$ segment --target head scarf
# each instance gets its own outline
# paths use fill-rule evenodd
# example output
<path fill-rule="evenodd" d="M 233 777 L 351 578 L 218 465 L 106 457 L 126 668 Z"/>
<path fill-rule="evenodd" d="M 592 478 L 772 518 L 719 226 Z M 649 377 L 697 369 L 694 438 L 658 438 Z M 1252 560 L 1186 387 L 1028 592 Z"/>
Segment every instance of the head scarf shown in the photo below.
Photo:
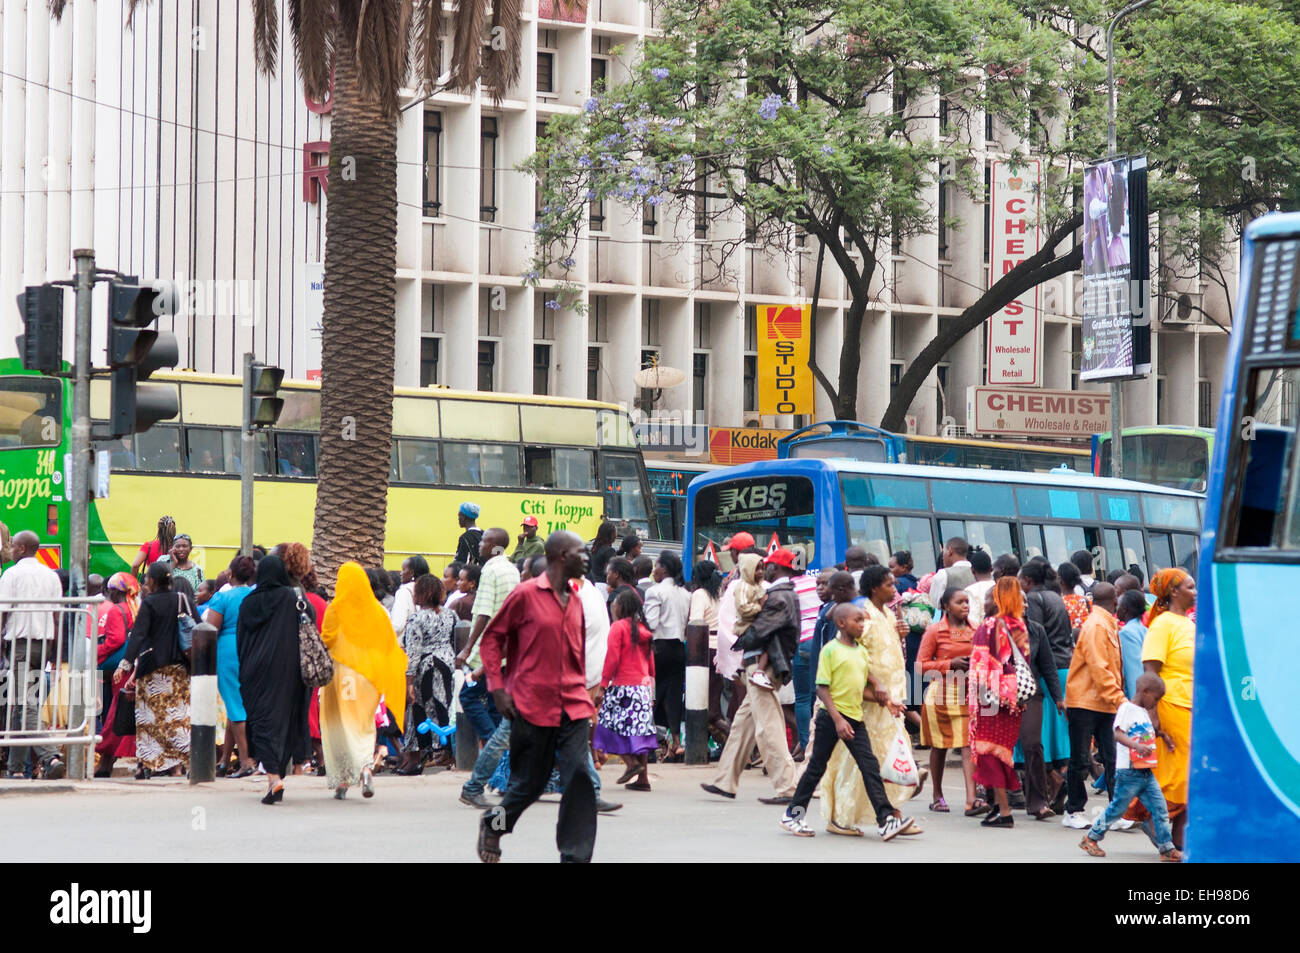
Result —
<path fill-rule="evenodd" d="M 356 562 L 346 562 L 339 568 L 334 598 L 327 608 L 321 630 L 321 636 L 332 657 L 365 677 L 384 697 L 398 724 L 403 724 L 406 695 L 405 675 L 409 661 L 397 641 L 389 615 L 375 597 L 365 570 Z"/>
<path fill-rule="evenodd" d="M 126 596 L 123 602 L 127 609 L 132 620 L 137 616 L 139 607 L 139 593 L 140 589 L 138 579 L 126 572 L 117 572 L 110 577 L 105 587 L 125 592 Z"/>
<path fill-rule="evenodd" d="M 242 628 L 260 631 L 282 610 L 286 603 L 296 602 L 296 595 L 292 588 L 292 582 L 280 557 L 267 555 L 257 562 L 256 586 L 242 602 L 239 611 L 239 623 Z"/>
<path fill-rule="evenodd" d="M 1150 589 L 1157 598 L 1148 615 L 1147 624 L 1149 625 L 1163 612 L 1169 609 L 1173 592 L 1190 576 L 1184 569 L 1174 567 L 1161 570 L 1152 577 L 1150 584 Z"/>
<path fill-rule="evenodd" d="M 463 502 L 459 508 L 459 514 L 470 520 L 476 520 L 481 512 L 480 506 L 472 502 Z"/>

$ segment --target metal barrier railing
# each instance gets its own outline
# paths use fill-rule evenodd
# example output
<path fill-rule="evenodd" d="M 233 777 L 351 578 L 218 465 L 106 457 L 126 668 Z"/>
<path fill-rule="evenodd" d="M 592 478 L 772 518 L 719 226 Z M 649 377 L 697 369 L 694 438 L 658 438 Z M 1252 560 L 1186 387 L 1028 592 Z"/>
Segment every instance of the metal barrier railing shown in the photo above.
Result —
<path fill-rule="evenodd" d="M 3 659 L 0 663 L 0 703 L 4 721 L 0 722 L 0 747 L 10 748 L 8 772 L 23 771 L 28 749 L 35 749 L 36 762 L 47 760 L 51 753 L 48 749 L 66 747 L 67 778 L 88 779 L 93 768 L 93 747 L 97 740 L 95 725 L 101 681 L 97 666 L 96 640 L 97 630 L 96 609 L 102 600 L 96 598 L 73 597 L 54 599 L 7 599 L 0 602 L 0 630 L 3 634 Z M 14 764 L 15 753 L 23 763 Z"/>

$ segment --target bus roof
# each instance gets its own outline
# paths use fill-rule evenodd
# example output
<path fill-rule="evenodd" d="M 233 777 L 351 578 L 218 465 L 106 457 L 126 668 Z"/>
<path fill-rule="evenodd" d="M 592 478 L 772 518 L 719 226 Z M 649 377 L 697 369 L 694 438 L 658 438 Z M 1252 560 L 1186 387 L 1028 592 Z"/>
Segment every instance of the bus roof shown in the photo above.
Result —
<path fill-rule="evenodd" d="M 1165 424 L 1149 425 L 1124 427 L 1122 433 L 1128 435 L 1158 434 L 1163 433 L 1196 435 L 1206 437 L 1214 437 L 1215 430 L 1188 425 Z M 1100 439 L 1109 439 L 1111 435 L 1110 430 L 1096 435 Z"/>
<path fill-rule="evenodd" d="M 1153 493 L 1202 499 L 1204 494 L 1138 482 L 1097 476 L 1084 472 L 1029 472 L 870 462 L 836 458 L 795 458 L 791 459 L 761 461 L 729 467 L 722 470 L 702 474 L 691 482 L 689 490 L 732 479 L 753 478 L 776 474 L 810 474 L 828 469 L 837 472 L 859 473 L 936 479 L 1007 483 L 1030 482 L 1041 484 L 1049 480 L 1059 486 L 1117 491 Z"/>
<path fill-rule="evenodd" d="M 1088 447 L 1077 444 L 1070 445 L 1040 444 L 972 438 L 947 437 L 926 435 L 908 435 L 905 439 L 922 442 L 1001 449 L 1007 449 L 1045 453 L 1069 453 L 1086 456 L 1089 452 Z"/>
<path fill-rule="evenodd" d="M 454 399 L 587 408 L 594 409 L 623 410 L 618 404 L 583 399 L 498 392 L 465 391 L 439 386 L 429 387 L 393 387 L 394 396 Z M 242 378 L 232 375 L 217 375 L 185 370 L 156 372 L 149 377 L 150 381 L 173 383 L 197 383 L 236 386 L 242 386 Z M 298 390 L 320 390 L 320 382 L 284 379 L 281 387 Z"/>

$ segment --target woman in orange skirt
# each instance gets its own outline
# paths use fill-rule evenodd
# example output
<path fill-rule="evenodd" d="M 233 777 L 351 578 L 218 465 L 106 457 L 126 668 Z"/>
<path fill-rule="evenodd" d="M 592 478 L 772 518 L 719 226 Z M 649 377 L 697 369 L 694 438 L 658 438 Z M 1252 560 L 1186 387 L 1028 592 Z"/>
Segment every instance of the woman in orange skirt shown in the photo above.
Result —
<path fill-rule="evenodd" d="M 921 743 L 930 747 L 930 770 L 933 786 L 933 795 L 929 810 L 947 814 L 950 809 L 943 795 L 942 782 L 947 750 L 960 750 L 966 791 L 965 814 L 970 817 L 987 812 L 988 804 L 977 796 L 970 750 L 970 718 L 966 695 L 965 684 L 972 648 L 973 630 L 969 623 L 969 595 L 964 589 L 950 587 L 940 597 L 941 618 L 927 627 L 922 637 L 916 660 L 924 678 L 929 679 L 922 706 Z"/>

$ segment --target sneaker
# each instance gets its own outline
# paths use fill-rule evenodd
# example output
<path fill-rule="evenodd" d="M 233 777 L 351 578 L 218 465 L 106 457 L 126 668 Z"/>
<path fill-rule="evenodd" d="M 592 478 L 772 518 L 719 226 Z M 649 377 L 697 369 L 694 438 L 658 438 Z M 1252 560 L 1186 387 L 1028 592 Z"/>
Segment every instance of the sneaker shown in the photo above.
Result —
<path fill-rule="evenodd" d="M 44 775 L 44 779 L 49 780 L 58 780 L 63 778 L 66 773 L 66 766 L 63 760 L 57 757 L 52 757 L 46 766 Z"/>
<path fill-rule="evenodd" d="M 889 841 L 913 826 L 913 819 L 907 817 L 899 818 L 891 815 L 887 819 L 885 823 L 877 829 L 882 841 Z"/>
<path fill-rule="evenodd" d="M 756 671 L 748 677 L 750 683 L 759 687 L 770 690 L 775 689 L 773 684 L 764 671 Z"/>
<path fill-rule="evenodd" d="M 814 837 L 815 833 L 802 817 L 792 817 L 788 813 L 783 815 L 779 822 L 781 827 L 788 832 L 799 837 Z"/>
<path fill-rule="evenodd" d="M 1064 827 L 1076 829 L 1086 829 L 1092 827 L 1092 824 L 1082 810 L 1074 812 L 1067 812 L 1062 819 L 1062 823 Z"/>
<path fill-rule="evenodd" d="M 1113 831 L 1128 831 L 1137 828 L 1137 822 L 1129 819 L 1121 818 L 1109 824 L 1108 830 Z"/>

